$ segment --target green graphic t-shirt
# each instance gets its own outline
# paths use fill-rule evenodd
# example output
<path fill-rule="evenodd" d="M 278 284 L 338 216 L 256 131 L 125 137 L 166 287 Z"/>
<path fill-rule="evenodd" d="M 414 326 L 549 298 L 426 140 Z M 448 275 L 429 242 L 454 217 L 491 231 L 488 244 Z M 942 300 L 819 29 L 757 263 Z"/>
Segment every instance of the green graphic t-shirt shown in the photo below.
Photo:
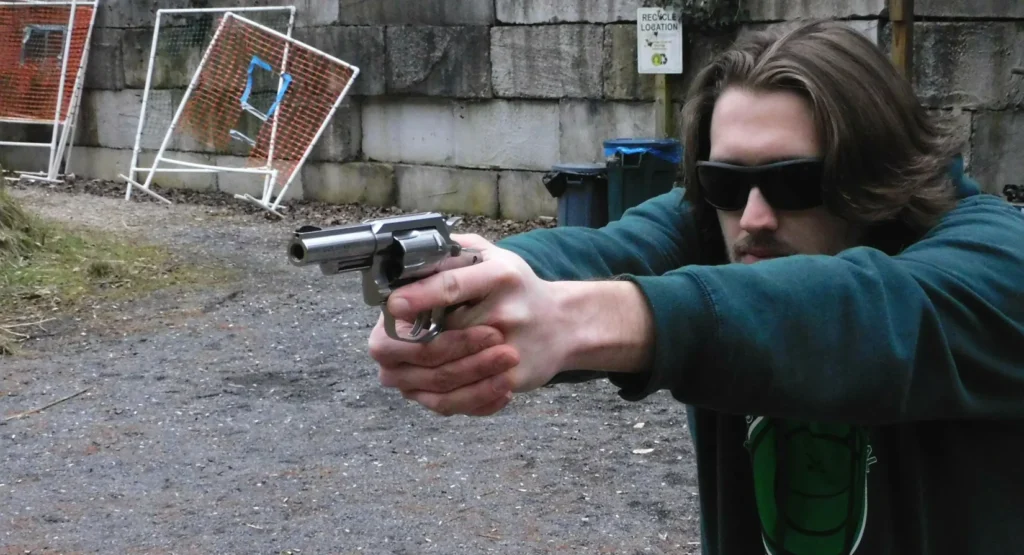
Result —
<path fill-rule="evenodd" d="M 836 423 L 806 423 L 752 416 L 747 418 L 746 448 L 751 455 L 756 502 L 761 523 L 763 544 L 768 555 L 851 555 L 856 552 L 868 521 L 868 467 L 875 462 L 867 433 L 862 428 Z"/>

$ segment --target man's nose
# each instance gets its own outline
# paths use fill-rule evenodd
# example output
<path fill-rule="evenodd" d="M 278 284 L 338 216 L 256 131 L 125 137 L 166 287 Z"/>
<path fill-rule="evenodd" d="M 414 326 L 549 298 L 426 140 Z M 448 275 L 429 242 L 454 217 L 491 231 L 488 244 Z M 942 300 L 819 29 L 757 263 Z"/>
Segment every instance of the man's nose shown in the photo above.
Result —
<path fill-rule="evenodd" d="M 774 210 L 765 199 L 759 189 L 755 187 L 751 189 L 749 196 L 740 221 L 740 227 L 745 231 L 752 234 L 762 231 L 775 231 L 778 226 L 778 219 Z"/>

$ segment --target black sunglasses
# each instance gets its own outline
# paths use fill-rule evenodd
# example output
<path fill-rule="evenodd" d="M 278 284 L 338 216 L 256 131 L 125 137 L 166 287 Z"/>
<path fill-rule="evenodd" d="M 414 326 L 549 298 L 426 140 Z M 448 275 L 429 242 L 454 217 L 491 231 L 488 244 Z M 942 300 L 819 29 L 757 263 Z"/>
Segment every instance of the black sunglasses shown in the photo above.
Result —
<path fill-rule="evenodd" d="M 757 187 L 768 203 L 774 208 L 780 210 L 805 210 L 820 206 L 823 202 L 821 189 L 823 166 L 821 159 L 811 158 L 800 158 L 756 166 L 744 166 L 712 161 L 697 161 L 697 177 L 706 202 L 719 210 L 728 211 L 742 210 L 745 206 L 752 188 Z"/>

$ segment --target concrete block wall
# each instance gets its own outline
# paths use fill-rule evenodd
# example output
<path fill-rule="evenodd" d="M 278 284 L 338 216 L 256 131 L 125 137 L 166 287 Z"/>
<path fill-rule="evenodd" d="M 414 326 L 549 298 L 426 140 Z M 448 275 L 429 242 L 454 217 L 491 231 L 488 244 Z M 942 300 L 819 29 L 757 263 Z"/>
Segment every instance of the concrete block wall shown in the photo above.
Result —
<path fill-rule="evenodd" d="M 357 202 L 518 219 L 555 215 L 558 204 L 543 187 L 542 176 L 556 163 L 602 162 L 602 141 L 618 137 L 649 137 L 654 133 L 653 77 L 636 73 L 635 11 L 641 0 L 287 0 L 299 8 L 295 37 L 361 67 L 360 77 L 290 191 L 290 197 L 340 203 Z M 968 144 L 968 167 L 991 193 L 1024 177 L 1024 77 L 1011 75 L 1011 67 L 1024 66 L 1024 4 L 1016 0 L 917 0 L 914 82 L 929 108 L 954 116 Z M 73 160 L 75 173 L 109 180 L 128 170 L 157 2 L 153 0 L 102 0 Z M 840 17 L 888 51 L 890 30 L 886 20 L 886 0 L 740 0 L 745 15 L 740 30 L 718 33 L 686 30 L 686 74 L 670 77 L 677 114 L 693 72 L 743 31 L 805 17 Z M 175 106 L 202 54 L 197 48 L 158 66 L 151 102 Z M 163 174 L 159 184 L 232 193 L 259 189 L 257 180 L 237 175 Z M 181 139 L 171 146 L 187 160 L 243 162 L 229 153 L 209 152 Z M 159 7 L 270 5 L 272 0 L 161 0 Z M 8 148 L 0 151 L 0 161 L 16 167 L 34 163 L 32 157 Z M 145 139 L 148 149 L 159 145 L 158 133 Z"/>

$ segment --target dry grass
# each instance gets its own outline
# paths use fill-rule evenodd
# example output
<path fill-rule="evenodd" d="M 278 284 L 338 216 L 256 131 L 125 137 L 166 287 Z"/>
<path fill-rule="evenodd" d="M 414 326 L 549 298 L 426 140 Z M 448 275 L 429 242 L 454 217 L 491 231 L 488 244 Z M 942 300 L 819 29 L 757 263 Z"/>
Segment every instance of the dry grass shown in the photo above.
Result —
<path fill-rule="evenodd" d="M 45 332 L 45 325 L 59 315 L 72 312 L 83 305 L 139 295 L 167 287 L 214 283 L 226 277 L 224 271 L 183 264 L 164 248 L 128 241 L 122 237 L 87 229 L 71 229 L 59 223 L 41 219 L 22 208 L 0 185 L 0 356 L 14 353 L 19 343 L 37 333 Z"/>

